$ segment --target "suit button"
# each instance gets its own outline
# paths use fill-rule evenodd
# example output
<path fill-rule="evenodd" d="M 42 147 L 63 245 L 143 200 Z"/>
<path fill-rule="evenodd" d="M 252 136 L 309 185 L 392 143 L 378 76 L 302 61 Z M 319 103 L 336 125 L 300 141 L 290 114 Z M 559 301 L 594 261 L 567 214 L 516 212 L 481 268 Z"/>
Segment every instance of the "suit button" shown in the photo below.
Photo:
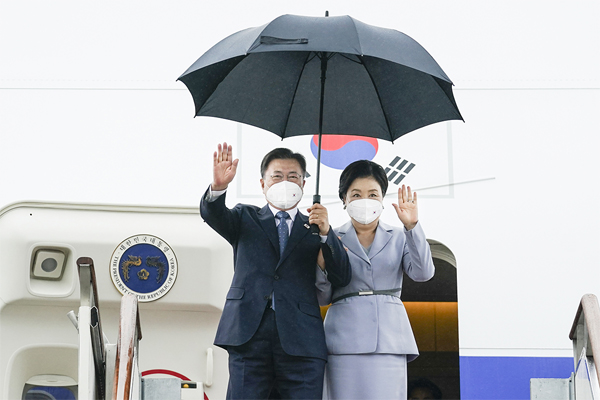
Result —
<path fill-rule="evenodd" d="M 267 296 L 266 294 L 263 298 L 266 300 L 270 299 L 269 298 L 268 294 Z"/>
<path fill-rule="evenodd" d="M 279 280 L 279 276 L 277 275 L 275 275 L 274 278 L 275 280 Z"/>

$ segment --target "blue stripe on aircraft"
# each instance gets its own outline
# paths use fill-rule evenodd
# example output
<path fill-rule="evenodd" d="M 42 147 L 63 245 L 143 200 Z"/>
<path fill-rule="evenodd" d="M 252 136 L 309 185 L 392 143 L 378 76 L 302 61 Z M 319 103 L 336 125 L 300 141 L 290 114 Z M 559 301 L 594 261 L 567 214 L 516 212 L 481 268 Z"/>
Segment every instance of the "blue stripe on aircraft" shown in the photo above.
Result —
<path fill-rule="evenodd" d="M 462 400 L 530 400 L 530 378 L 569 378 L 574 370 L 573 358 L 563 357 L 473 357 L 460 356 L 460 383 Z"/>

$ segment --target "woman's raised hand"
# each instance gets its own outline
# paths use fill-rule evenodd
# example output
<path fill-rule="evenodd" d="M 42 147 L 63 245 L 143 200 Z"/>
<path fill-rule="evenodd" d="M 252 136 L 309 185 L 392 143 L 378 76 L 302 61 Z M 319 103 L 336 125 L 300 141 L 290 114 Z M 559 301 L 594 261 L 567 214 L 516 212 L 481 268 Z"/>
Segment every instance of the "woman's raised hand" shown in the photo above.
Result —
<path fill-rule="evenodd" d="M 412 193 L 410 186 L 401 185 L 403 186 L 398 189 L 398 204 L 392 203 L 400 220 L 408 231 L 415 227 L 418 221 L 418 213 L 417 194 L 416 192 Z"/>

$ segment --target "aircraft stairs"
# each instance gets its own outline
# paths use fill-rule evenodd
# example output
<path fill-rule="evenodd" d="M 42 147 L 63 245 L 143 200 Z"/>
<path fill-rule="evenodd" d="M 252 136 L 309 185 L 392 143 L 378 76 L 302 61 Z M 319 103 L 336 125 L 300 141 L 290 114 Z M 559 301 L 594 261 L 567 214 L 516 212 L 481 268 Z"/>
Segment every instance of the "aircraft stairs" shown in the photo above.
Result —
<path fill-rule="evenodd" d="M 109 343 L 102 329 L 93 260 L 88 257 L 82 257 L 77 260 L 80 284 L 80 305 L 78 315 L 71 311 L 68 315 L 78 331 L 79 335 L 77 367 L 77 381 L 73 388 L 79 400 L 201 400 L 208 399 L 204 393 L 204 385 L 210 386 L 212 381 L 211 370 L 207 371 L 206 383 L 186 381 L 176 378 L 143 378 L 138 366 L 138 343 L 142 335 L 136 295 L 124 295 L 121 300 L 118 340 L 115 344 Z M 600 308 L 597 297 L 591 294 L 587 294 L 582 297 L 569 335 L 573 345 L 574 371 L 569 378 L 560 379 L 536 378 L 530 381 L 530 398 L 540 400 L 569 400 L 600 399 L 600 369 L 596 369 L 596 356 L 600 357 Z M 209 364 L 212 364 L 212 354 L 208 353 Z"/>
<path fill-rule="evenodd" d="M 77 260 L 80 283 L 80 304 L 78 317 L 71 310 L 69 317 L 79 331 L 77 400 L 198 400 L 207 399 L 204 393 L 202 382 L 183 381 L 178 378 L 142 378 L 138 365 L 138 343 L 142 336 L 137 297 L 131 294 L 123 296 L 121 302 L 118 339 L 116 344 L 110 344 L 103 333 L 98 302 L 96 282 L 93 260 L 87 257 L 82 257 Z"/>
<path fill-rule="evenodd" d="M 575 400 L 600 399 L 600 369 L 597 369 L 595 360 L 597 355 L 600 359 L 600 309 L 597 297 L 592 294 L 587 294 L 582 297 L 569 335 L 573 345 L 574 371 L 569 378 L 559 379 L 547 378 L 530 380 L 531 399 L 542 400 Z"/>

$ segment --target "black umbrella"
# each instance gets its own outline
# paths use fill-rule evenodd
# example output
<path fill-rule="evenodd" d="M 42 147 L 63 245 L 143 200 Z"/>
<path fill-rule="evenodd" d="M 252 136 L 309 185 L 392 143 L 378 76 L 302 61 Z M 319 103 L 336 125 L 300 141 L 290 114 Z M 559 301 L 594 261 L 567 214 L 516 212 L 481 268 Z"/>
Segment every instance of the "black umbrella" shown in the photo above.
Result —
<path fill-rule="evenodd" d="M 187 86 L 193 97 L 197 116 L 211 116 L 237 121 L 270 131 L 283 138 L 301 135 L 319 134 L 315 202 L 320 202 L 319 183 L 322 134 L 340 134 L 372 137 L 392 141 L 411 131 L 440 121 L 462 119 L 452 93 L 452 83 L 429 53 L 410 37 L 398 31 L 368 25 L 349 16 L 327 17 L 312 17 L 284 15 L 265 25 L 240 31 L 224 39 L 211 48 L 178 78 Z"/>

